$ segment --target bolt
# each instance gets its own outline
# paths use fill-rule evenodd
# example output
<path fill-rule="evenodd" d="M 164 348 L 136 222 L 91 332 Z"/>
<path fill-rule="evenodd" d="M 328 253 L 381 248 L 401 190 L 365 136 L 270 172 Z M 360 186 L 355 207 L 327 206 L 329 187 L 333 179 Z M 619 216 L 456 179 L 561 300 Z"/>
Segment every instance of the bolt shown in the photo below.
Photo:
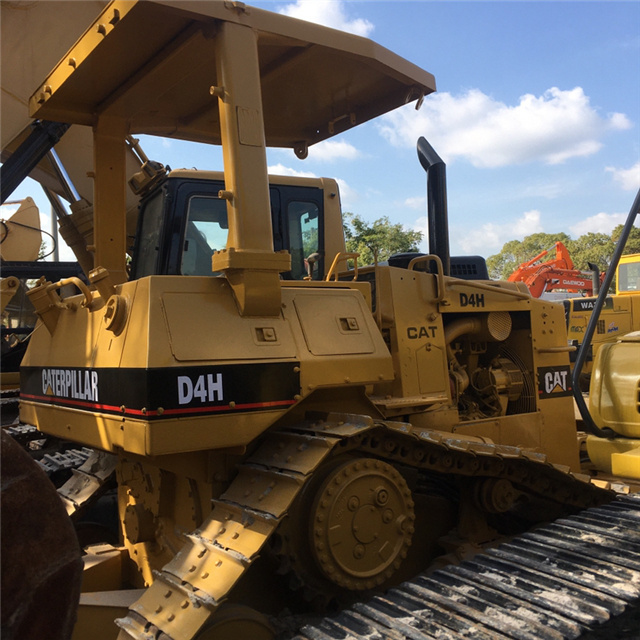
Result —
<path fill-rule="evenodd" d="M 375 500 L 377 504 L 381 506 L 387 503 L 389 496 L 388 491 L 381 487 L 377 489 L 376 494 Z"/>

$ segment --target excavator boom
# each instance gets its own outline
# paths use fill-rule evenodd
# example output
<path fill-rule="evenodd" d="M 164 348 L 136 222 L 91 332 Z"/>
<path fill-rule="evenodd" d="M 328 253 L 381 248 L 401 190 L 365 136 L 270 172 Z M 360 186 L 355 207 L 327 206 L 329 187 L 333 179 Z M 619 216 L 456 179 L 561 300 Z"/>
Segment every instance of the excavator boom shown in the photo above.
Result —
<path fill-rule="evenodd" d="M 566 247 L 561 241 L 557 241 L 552 248 L 544 250 L 530 260 L 522 263 L 507 279 L 511 282 L 524 282 L 530 290 L 533 297 L 539 298 L 543 293 L 558 290 L 569 292 L 583 292 L 587 295 L 591 295 L 593 291 L 593 278 L 591 274 L 574 268 L 574 264 Z M 540 261 L 555 247 L 555 257 L 544 262 Z"/>

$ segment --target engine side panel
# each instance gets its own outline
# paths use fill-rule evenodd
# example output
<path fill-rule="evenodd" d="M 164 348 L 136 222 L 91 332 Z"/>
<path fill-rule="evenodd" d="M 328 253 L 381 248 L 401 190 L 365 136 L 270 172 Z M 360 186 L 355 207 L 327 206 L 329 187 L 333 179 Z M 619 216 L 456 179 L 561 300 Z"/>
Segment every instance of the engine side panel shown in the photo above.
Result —
<path fill-rule="evenodd" d="M 108 305 L 102 308 L 97 298 L 90 311 L 75 304 L 75 310 L 63 310 L 51 335 L 42 325 L 22 366 L 22 419 L 51 434 L 110 451 L 117 447 L 136 454 L 154 455 L 246 445 L 316 389 L 337 386 L 358 387 L 394 377 L 389 354 L 360 292 L 342 287 L 292 286 L 283 288 L 283 313 L 278 317 L 241 317 L 229 286 L 224 278 L 149 277 L 119 287 L 117 297 L 123 310 L 115 334 Z"/>

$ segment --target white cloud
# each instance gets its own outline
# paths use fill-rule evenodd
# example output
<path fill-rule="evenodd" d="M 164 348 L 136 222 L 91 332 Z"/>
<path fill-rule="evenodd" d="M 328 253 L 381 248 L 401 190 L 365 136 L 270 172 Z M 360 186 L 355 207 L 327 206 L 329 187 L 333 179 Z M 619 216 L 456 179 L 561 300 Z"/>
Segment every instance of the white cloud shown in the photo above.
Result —
<path fill-rule="evenodd" d="M 352 188 L 347 182 L 339 178 L 335 178 L 338 184 L 342 209 L 344 212 L 353 207 L 359 198 L 357 191 Z M 289 176 L 298 177 L 315 178 L 319 177 L 315 173 L 308 171 L 299 171 L 280 163 L 268 166 L 269 175 Z"/>
<path fill-rule="evenodd" d="M 8 201 L 0 205 L 0 220 L 7 221 L 18 209 L 21 203 L 12 201 Z"/>
<path fill-rule="evenodd" d="M 518 218 L 502 224 L 487 223 L 475 228 L 463 228 L 452 229 L 450 241 L 452 255 L 470 255 L 477 254 L 487 257 L 499 252 L 505 243 L 514 239 L 522 239 L 526 236 L 543 231 L 543 226 L 541 222 L 541 213 L 537 210 L 532 210 L 524 213 Z M 427 228 L 425 219 L 423 225 L 419 230 L 426 234 Z"/>
<path fill-rule="evenodd" d="M 346 12 L 345 3 L 340 0 L 296 0 L 296 2 L 287 5 L 280 9 L 279 13 L 292 17 L 312 22 L 344 31 L 366 37 L 370 35 L 374 28 L 373 24 L 367 20 L 349 17 Z"/>
<path fill-rule="evenodd" d="M 521 218 L 517 219 L 511 224 L 504 225 L 504 228 L 508 228 L 507 233 L 512 234 L 519 238 L 523 238 L 528 235 L 542 231 L 541 216 L 540 212 L 536 210 L 530 210 L 532 211 L 525 212 Z"/>
<path fill-rule="evenodd" d="M 426 210 L 427 206 L 427 200 L 425 196 L 420 196 L 416 197 L 410 197 L 404 200 L 404 205 L 411 209 L 422 210 Z"/>
<path fill-rule="evenodd" d="M 572 185 L 568 184 L 566 176 L 562 182 L 553 182 L 538 180 L 533 180 L 528 176 L 526 183 L 522 185 L 517 184 L 517 195 L 521 198 L 543 198 L 552 200 L 565 193 Z"/>
<path fill-rule="evenodd" d="M 593 216 L 591 216 L 569 227 L 573 238 L 577 238 L 589 232 L 598 233 L 610 234 L 617 225 L 625 223 L 628 216 L 623 213 L 617 213 L 609 214 L 601 212 Z"/>
<path fill-rule="evenodd" d="M 309 158 L 320 161 L 333 161 L 339 159 L 353 160 L 357 158 L 361 155 L 357 148 L 345 141 L 339 141 L 327 140 L 309 147 Z"/>
<path fill-rule="evenodd" d="M 313 172 L 305 171 L 298 171 L 292 168 L 286 166 L 281 163 L 276 164 L 268 166 L 268 173 L 271 175 L 289 176 L 313 178 L 318 177 Z"/>
<path fill-rule="evenodd" d="M 517 105 L 511 106 L 496 100 L 475 88 L 458 97 L 448 93 L 435 94 L 426 98 L 419 112 L 412 107 L 404 107 L 384 116 L 380 131 L 393 145 L 414 147 L 419 136 L 424 135 L 447 162 L 463 157 L 477 167 L 495 167 L 539 161 L 549 164 L 559 164 L 571 158 L 591 155 L 599 150 L 602 144 L 600 140 L 607 132 L 627 129 L 632 126 L 625 114 L 615 113 L 603 118 L 590 104 L 581 87 L 566 91 L 553 87 L 538 97 L 528 94 L 521 97 Z"/>
<path fill-rule="evenodd" d="M 634 191 L 640 188 L 640 161 L 628 169 L 620 169 L 613 167 L 606 167 L 606 171 L 612 173 L 614 181 L 618 183 L 625 190 Z"/>
<path fill-rule="evenodd" d="M 343 212 L 351 210 L 358 201 L 359 197 L 357 190 L 353 189 L 344 179 L 336 178 L 338 184 L 340 195 L 341 207 Z"/>

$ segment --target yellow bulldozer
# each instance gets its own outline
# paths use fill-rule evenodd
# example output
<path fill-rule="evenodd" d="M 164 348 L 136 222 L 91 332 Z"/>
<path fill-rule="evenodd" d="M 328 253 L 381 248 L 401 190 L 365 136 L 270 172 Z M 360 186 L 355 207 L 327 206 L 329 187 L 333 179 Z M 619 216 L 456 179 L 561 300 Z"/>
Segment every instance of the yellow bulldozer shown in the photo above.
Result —
<path fill-rule="evenodd" d="M 268 178 L 266 147 L 290 147 L 303 159 L 310 146 L 435 91 L 434 76 L 371 41 L 232 2 L 113 1 L 30 95 L 29 114 L 38 121 L 93 128 L 93 231 L 81 241 L 89 285 L 78 279 L 79 296 L 61 297 L 58 282 L 41 281 L 29 294 L 40 319 L 21 366 L 21 420 L 45 433 L 95 448 L 96 454 L 58 491 L 69 515 L 75 518 L 115 470 L 121 544 L 88 547 L 74 638 L 165 639 L 274 638 L 301 633 L 300 637 L 415 637 L 418 625 L 480 629 L 529 625 L 532 631 L 512 637 L 569 637 L 621 610 L 640 590 L 618 588 L 604 573 L 615 572 L 637 585 L 640 566 L 626 528 L 607 549 L 625 544 L 633 558 L 631 569 L 597 560 L 553 529 L 527 544 L 535 557 L 558 553 L 568 562 L 586 558 L 602 572 L 603 594 L 595 597 L 582 568 L 571 570 L 579 586 L 565 587 L 562 612 L 554 596 L 561 587 L 551 579 L 524 606 L 524 587 L 501 596 L 489 589 L 476 596 L 486 611 L 473 622 L 441 621 L 438 605 L 419 618 L 429 602 L 459 603 L 435 578 L 416 575 L 444 555 L 457 556 L 583 509 L 605 509 L 609 522 L 638 518 L 638 499 L 619 500 L 581 474 L 563 306 L 533 298 L 521 284 L 489 281 L 483 264 L 449 256 L 444 164 L 424 137 L 418 141 L 418 159 L 428 174 L 430 252 L 348 270 L 336 181 Z M 223 174 L 184 171 L 136 176 L 132 184 L 142 197 L 133 244 L 127 234 L 127 138 L 146 133 L 223 146 Z M 310 615 L 338 610 L 344 618 L 316 628 Z M 533 581 L 520 566 L 507 570 L 508 580 Z M 401 582 L 411 594 L 388 596 Z"/>

